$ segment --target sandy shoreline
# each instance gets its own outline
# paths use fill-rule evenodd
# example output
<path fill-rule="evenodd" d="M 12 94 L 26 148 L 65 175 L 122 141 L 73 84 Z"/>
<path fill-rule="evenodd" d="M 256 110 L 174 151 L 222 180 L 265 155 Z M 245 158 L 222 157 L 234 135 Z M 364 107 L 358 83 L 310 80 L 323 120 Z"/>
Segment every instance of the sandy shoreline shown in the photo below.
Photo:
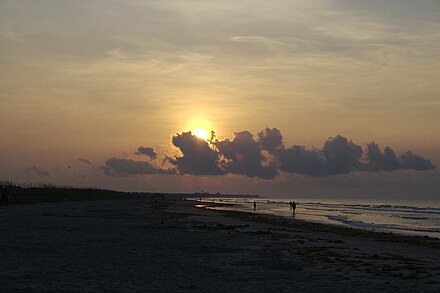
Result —
<path fill-rule="evenodd" d="M 389 231 L 379 231 L 372 229 L 355 228 L 338 224 L 321 223 L 321 222 L 307 220 L 275 215 L 260 213 L 255 213 L 247 211 L 234 210 L 227 206 L 234 204 L 213 203 L 205 202 L 203 203 L 196 203 L 196 206 L 202 207 L 206 209 L 220 211 L 224 216 L 256 222 L 266 223 L 270 222 L 272 225 L 288 227 L 299 229 L 310 232 L 327 232 L 344 235 L 368 238 L 373 238 L 377 240 L 392 242 L 399 242 L 440 249 L 440 238 L 432 237 L 424 235 L 418 235 L 407 233 L 397 233 Z"/>
<path fill-rule="evenodd" d="M 160 292 L 292 292 L 369 292 L 374 291 L 397 292 L 440 292 L 440 249 L 438 240 L 426 238 L 389 235 L 385 233 L 365 232 L 335 229 L 325 225 L 238 212 L 208 210 L 194 207 L 198 203 L 190 201 L 167 202 L 154 204 L 142 199 L 67 202 L 9 206 L 0 209 L 0 251 L 2 258 L 0 265 L 0 291 L 65 292 L 127 291 Z"/>

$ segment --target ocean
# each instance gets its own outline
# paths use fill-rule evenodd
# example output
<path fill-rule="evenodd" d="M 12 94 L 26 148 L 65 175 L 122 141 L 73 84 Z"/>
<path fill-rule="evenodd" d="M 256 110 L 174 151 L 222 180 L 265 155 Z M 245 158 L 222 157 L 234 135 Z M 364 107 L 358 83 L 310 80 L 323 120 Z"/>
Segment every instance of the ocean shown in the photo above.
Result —
<path fill-rule="evenodd" d="M 201 201 L 210 201 L 235 204 L 232 206 L 220 208 L 240 211 L 253 212 L 253 202 L 256 201 L 257 205 L 256 213 L 276 215 L 327 224 L 338 225 L 360 229 L 364 229 L 405 234 L 427 236 L 440 238 L 440 201 L 432 201 L 422 200 L 418 201 L 410 200 L 380 201 L 382 200 L 321 199 L 294 199 L 297 204 L 297 208 L 295 214 L 290 210 L 289 198 L 259 198 L 255 199 L 249 198 L 209 198 Z"/>

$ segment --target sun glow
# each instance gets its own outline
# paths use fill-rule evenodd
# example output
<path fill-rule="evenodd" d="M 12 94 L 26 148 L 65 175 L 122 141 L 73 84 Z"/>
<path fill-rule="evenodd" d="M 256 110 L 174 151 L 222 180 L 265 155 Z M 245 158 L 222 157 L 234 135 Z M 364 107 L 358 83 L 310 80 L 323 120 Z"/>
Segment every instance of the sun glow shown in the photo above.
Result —
<path fill-rule="evenodd" d="M 202 128 L 197 128 L 193 130 L 192 133 L 194 135 L 201 139 L 206 140 L 208 140 L 208 131 Z"/>

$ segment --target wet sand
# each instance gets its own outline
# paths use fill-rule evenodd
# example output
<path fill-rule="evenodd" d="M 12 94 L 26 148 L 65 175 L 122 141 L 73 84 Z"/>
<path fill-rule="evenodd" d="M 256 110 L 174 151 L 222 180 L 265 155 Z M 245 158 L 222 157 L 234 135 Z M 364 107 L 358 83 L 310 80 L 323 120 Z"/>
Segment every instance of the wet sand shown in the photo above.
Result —
<path fill-rule="evenodd" d="M 391 292 L 440 292 L 440 241 L 421 237 L 416 238 L 344 229 L 275 217 L 269 217 L 248 213 L 209 210 L 195 207 L 199 203 L 187 201 L 151 203 L 141 199 L 67 202 L 9 206 L 0 208 L 0 291 L 19 292 L 241 292 L 368 292 L 376 291 Z"/>

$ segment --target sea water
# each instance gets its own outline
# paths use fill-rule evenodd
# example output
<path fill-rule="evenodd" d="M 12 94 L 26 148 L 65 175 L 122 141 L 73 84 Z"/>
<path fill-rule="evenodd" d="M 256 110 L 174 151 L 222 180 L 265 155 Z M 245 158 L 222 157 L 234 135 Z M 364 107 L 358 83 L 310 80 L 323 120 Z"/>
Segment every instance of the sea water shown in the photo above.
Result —
<path fill-rule="evenodd" d="M 440 201 L 416 201 L 402 200 L 396 201 L 336 199 L 296 199 L 276 198 L 210 198 L 202 201 L 210 201 L 235 204 L 234 205 L 220 208 L 223 209 L 254 212 L 253 207 L 254 200 L 257 205 L 256 213 L 276 215 L 327 224 L 342 225 L 348 227 L 378 231 L 392 232 L 402 234 L 419 235 L 440 238 Z M 294 214 L 290 208 L 289 201 L 295 200 L 297 208 Z"/>

